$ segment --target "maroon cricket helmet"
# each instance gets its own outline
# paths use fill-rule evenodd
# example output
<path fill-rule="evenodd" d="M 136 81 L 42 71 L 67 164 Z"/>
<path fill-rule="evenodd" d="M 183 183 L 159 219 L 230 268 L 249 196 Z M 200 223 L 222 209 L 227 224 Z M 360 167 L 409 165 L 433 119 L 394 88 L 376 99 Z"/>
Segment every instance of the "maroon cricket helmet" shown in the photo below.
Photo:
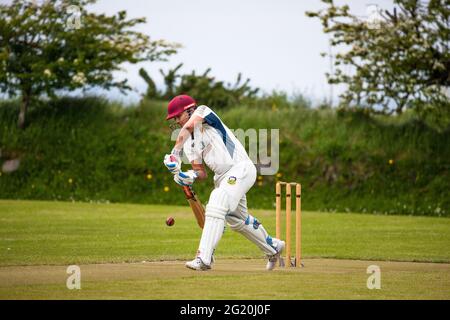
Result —
<path fill-rule="evenodd" d="M 178 95 L 171 100 L 168 105 L 168 115 L 166 119 L 167 120 L 171 119 L 179 115 L 184 111 L 188 109 L 196 106 L 196 101 L 191 97 L 187 95 Z"/>

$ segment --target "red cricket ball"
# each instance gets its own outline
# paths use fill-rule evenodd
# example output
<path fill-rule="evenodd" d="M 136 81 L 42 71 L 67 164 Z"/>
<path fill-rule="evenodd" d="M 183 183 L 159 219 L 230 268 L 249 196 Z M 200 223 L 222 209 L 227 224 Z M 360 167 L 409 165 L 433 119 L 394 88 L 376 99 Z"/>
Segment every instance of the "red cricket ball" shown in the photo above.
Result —
<path fill-rule="evenodd" d="M 174 218 L 172 217 L 168 217 L 166 220 L 166 225 L 169 226 L 173 226 L 175 222 Z"/>

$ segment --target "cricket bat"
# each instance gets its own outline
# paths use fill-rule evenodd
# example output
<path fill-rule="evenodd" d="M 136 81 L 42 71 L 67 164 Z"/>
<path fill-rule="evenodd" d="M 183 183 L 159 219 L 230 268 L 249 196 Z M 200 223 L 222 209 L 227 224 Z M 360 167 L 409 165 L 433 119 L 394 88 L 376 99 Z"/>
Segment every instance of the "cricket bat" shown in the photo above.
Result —
<path fill-rule="evenodd" d="M 203 206 L 199 200 L 192 187 L 193 186 L 182 186 L 183 190 L 185 194 L 187 201 L 188 201 L 200 228 L 203 229 L 205 221 L 205 210 Z"/>

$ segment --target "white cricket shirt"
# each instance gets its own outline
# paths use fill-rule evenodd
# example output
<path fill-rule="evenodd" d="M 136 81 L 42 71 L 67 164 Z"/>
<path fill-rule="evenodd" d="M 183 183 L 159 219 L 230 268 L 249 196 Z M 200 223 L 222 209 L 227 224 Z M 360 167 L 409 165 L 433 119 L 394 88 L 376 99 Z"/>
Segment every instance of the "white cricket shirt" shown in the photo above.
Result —
<path fill-rule="evenodd" d="M 190 137 L 186 140 L 183 146 L 183 151 L 190 162 L 195 161 L 199 163 L 205 163 L 207 167 L 211 169 L 216 175 L 215 179 L 227 172 L 234 165 L 243 161 L 251 161 L 245 149 L 240 142 L 230 130 L 214 112 L 208 106 L 201 105 L 194 111 L 193 116 L 197 115 L 204 119 L 202 124 L 195 127 L 193 132 Z"/>

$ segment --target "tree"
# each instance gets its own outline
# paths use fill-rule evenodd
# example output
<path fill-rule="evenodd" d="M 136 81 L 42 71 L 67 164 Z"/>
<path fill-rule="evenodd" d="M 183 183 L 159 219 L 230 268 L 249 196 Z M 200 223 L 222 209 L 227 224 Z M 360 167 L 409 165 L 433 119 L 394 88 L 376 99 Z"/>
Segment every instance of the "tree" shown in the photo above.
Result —
<path fill-rule="evenodd" d="M 225 84 L 223 81 L 216 81 L 215 77 L 209 76 L 212 68 L 208 68 L 203 74 L 198 75 L 194 70 L 188 74 L 178 74 L 184 63 L 179 63 L 176 67 L 165 72 L 161 69 L 159 70 L 164 79 L 165 87 L 165 92 L 159 92 L 156 88 L 155 83 L 145 70 L 141 68 L 139 73 L 144 80 L 148 84 L 148 88 L 145 97 L 152 99 L 159 99 L 170 100 L 175 96 L 181 94 L 188 94 L 193 96 L 200 103 L 219 108 L 224 108 L 241 103 L 245 100 L 250 100 L 254 99 L 259 91 L 259 88 L 253 88 L 249 85 L 250 79 L 246 79 L 243 83 L 241 73 L 238 74 L 234 84 L 228 83 Z"/>
<path fill-rule="evenodd" d="M 127 19 L 126 11 L 121 11 L 112 16 L 88 12 L 85 6 L 95 3 L 97 0 L 64 0 L 46 1 L 39 5 L 30 1 L 15 0 L 9 5 L 0 5 L 0 91 L 13 96 L 21 94 L 21 105 L 17 126 L 24 128 L 26 113 L 32 99 L 44 93 L 51 97 L 55 96 L 57 90 L 64 89 L 71 90 L 96 86 L 107 89 L 116 88 L 125 91 L 130 89 L 126 79 L 117 81 L 112 72 L 119 70 L 122 62 L 137 63 L 143 61 L 163 60 L 168 56 L 176 52 L 178 45 L 161 40 L 152 41 L 149 36 L 132 30 L 134 26 L 145 23 L 145 18 Z"/>
<path fill-rule="evenodd" d="M 321 0 L 329 6 L 317 12 L 306 12 L 307 16 L 320 18 L 325 32 L 332 35 L 331 45 L 347 51 L 336 55 L 334 65 L 336 66 L 334 74 L 327 74 L 329 84 L 347 84 L 347 91 L 341 96 L 343 105 L 355 104 L 358 106 L 365 105 L 369 110 L 388 114 L 401 113 L 409 107 L 421 113 L 431 111 L 450 113 L 449 97 L 445 92 L 450 87 L 450 55 L 449 44 L 450 8 L 446 0 L 431 0 L 426 2 L 417 0 L 394 0 L 396 7 L 392 12 L 386 11 L 380 13 L 381 20 L 375 21 L 364 21 L 351 14 L 347 5 L 337 6 L 330 0 Z M 352 74 L 344 72 L 351 67 Z"/>
<path fill-rule="evenodd" d="M 183 66 L 183 63 L 179 63 L 174 69 L 170 69 L 167 73 L 167 74 L 161 69 L 159 70 L 164 79 L 164 82 L 166 86 L 166 91 L 165 96 L 166 98 L 173 97 L 174 95 L 176 83 L 177 78 L 181 77 L 177 73 L 179 69 Z"/>
<path fill-rule="evenodd" d="M 139 74 L 147 84 L 147 90 L 145 94 L 142 96 L 146 97 L 156 99 L 160 98 L 160 95 L 155 83 L 151 77 L 148 74 L 145 69 L 141 68 L 140 67 Z"/>

